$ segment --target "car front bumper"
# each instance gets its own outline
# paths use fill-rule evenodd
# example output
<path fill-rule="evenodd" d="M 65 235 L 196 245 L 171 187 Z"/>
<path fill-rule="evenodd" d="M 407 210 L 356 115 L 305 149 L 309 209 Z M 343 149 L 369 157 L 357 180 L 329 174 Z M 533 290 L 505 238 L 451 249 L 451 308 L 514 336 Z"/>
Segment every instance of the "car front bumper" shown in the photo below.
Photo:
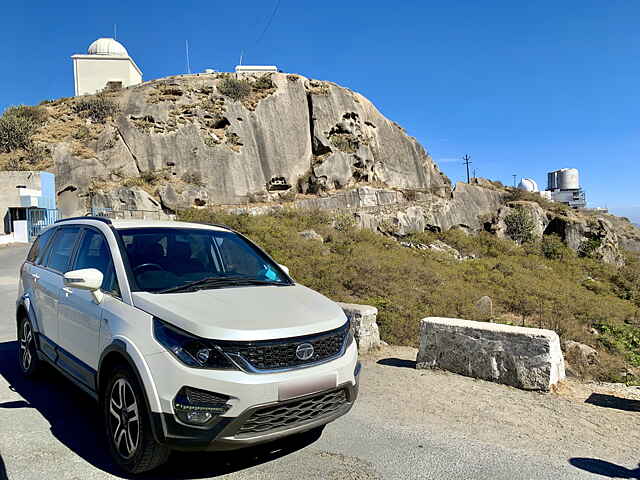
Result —
<path fill-rule="evenodd" d="M 350 411 L 358 395 L 360 364 L 357 359 L 357 349 L 354 343 L 348 348 L 343 356 L 328 363 L 286 372 L 263 374 L 251 374 L 233 371 L 217 371 L 190 369 L 179 364 L 168 352 L 148 357 L 151 371 L 166 372 L 155 383 L 163 411 L 151 413 L 152 425 L 157 440 L 175 450 L 230 450 L 253 446 L 307 431 L 331 422 Z M 173 413 L 173 399 L 183 385 L 229 396 L 231 408 L 208 425 L 203 427 L 184 424 Z M 325 378 L 335 376 L 335 385 L 324 390 L 282 398 L 283 387 L 316 378 Z M 274 411 L 281 417 L 301 415 L 286 422 L 275 422 L 272 428 L 260 428 L 256 431 L 246 427 L 262 414 L 260 421 L 268 421 L 270 411 Z M 322 410 L 325 397 L 331 399 L 330 408 Z M 340 396 L 339 401 L 335 401 L 336 394 Z"/>

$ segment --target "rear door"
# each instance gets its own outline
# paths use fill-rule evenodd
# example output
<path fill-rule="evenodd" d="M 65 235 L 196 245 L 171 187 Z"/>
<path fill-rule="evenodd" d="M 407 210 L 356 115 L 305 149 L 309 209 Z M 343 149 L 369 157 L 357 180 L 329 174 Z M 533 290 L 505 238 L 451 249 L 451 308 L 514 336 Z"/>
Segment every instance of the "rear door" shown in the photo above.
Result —
<path fill-rule="evenodd" d="M 39 275 L 35 289 L 38 308 L 38 319 L 41 330 L 41 348 L 50 358 L 55 359 L 55 349 L 59 342 L 58 321 L 58 300 L 63 287 L 63 274 L 69 271 L 72 257 L 80 231 L 80 227 L 71 226 L 58 228 L 47 251 L 46 256 L 38 267 L 37 274 Z"/>
<path fill-rule="evenodd" d="M 33 244 L 21 269 L 21 278 L 25 297 L 30 298 L 29 307 L 30 311 L 29 313 L 31 320 L 35 323 L 36 331 L 41 331 L 39 320 L 39 304 L 35 301 L 36 295 L 36 288 L 37 282 L 42 274 L 40 265 L 43 257 L 47 250 L 47 244 L 55 232 L 54 227 L 47 230 L 37 237 Z"/>
<path fill-rule="evenodd" d="M 70 373 L 90 387 L 95 388 L 94 375 L 97 369 L 99 360 L 98 350 L 99 344 L 99 332 L 102 313 L 102 305 L 95 302 L 93 294 L 86 290 L 68 287 L 63 287 L 59 300 L 58 312 L 59 332 L 59 343 L 63 350 L 60 354 L 59 363 Z M 101 271 L 103 275 L 102 289 L 104 293 L 114 296 L 120 295 L 111 253 L 106 239 L 100 231 L 92 227 L 84 227 L 83 231 L 71 270 L 76 270 L 92 268 Z"/>

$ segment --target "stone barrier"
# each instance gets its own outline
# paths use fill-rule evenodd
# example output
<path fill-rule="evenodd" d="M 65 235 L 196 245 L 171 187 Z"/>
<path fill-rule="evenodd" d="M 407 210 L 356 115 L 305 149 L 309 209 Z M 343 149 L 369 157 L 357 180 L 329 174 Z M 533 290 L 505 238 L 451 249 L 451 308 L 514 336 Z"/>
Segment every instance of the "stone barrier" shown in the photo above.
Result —
<path fill-rule="evenodd" d="M 548 330 L 513 326 L 448 318 L 429 317 L 421 320 L 420 333 L 420 345 L 416 362 L 416 368 L 437 368 L 472 377 L 504 384 L 527 390 L 538 390 L 547 391 L 565 377 L 564 361 L 558 336 L 555 332 Z"/>
<path fill-rule="evenodd" d="M 365 305 L 339 303 L 339 304 L 349 319 L 355 323 L 355 336 L 360 353 L 366 353 L 372 350 L 380 347 L 382 343 L 380 339 L 379 330 L 376 321 L 378 311 L 376 307 Z"/>

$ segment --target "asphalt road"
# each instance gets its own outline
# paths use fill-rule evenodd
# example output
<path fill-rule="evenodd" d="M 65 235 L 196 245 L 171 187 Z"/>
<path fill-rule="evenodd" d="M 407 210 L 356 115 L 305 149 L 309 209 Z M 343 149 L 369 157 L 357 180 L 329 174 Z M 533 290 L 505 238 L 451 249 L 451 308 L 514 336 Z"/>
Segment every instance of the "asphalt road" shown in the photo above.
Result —
<path fill-rule="evenodd" d="M 425 479 L 545 479 L 640 478 L 633 462 L 629 461 L 624 465 L 588 457 L 580 458 L 549 448 L 519 448 L 507 441 L 485 441 L 461 424 L 461 418 L 448 418 L 445 404 L 438 425 L 418 411 L 412 412 L 412 422 L 393 420 L 404 411 L 415 411 L 414 398 L 404 395 L 400 389 L 394 394 L 374 386 L 362 389 L 360 398 L 351 413 L 328 426 L 319 438 L 306 437 L 261 448 L 231 453 L 174 453 L 166 467 L 145 477 L 155 479 L 202 479 L 219 477 L 237 479 Z M 108 456 L 95 406 L 91 400 L 53 371 L 34 381 L 22 379 L 17 368 L 14 315 L 17 270 L 26 253 L 26 247 L 0 247 L 0 479 L 79 479 L 123 478 Z M 371 378 L 377 385 L 398 378 L 393 367 L 374 371 L 381 362 L 366 362 L 362 382 Z M 501 431 L 495 431 L 495 438 L 500 438 Z M 393 417 L 386 409 L 394 409 Z"/>

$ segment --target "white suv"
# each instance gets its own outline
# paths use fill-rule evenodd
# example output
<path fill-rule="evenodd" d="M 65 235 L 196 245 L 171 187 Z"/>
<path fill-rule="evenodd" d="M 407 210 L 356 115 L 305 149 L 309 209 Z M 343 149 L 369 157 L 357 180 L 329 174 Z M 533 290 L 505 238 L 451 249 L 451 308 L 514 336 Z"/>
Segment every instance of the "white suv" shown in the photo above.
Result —
<path fill-rule="evenodd" d="M 33 375 L 44 361 L 51 365 L 100 402 L 111 453 L 121 467 L 132 474 L 149 470 L 164 462 L 170 450 L 221 450 L 241 448 L 322 427 L 350 410 L 356 398 L 360 366 L 350 323 L 337 303 L 293 281 L 285 269 L 243 235 L 222 226 L 172 222 L 124 221 L 93 217 L 80 217 L 61 221 L 45 230 L 35 241 L 21 269 L 17 314 L 20 365 L 24 374 Z"/>

